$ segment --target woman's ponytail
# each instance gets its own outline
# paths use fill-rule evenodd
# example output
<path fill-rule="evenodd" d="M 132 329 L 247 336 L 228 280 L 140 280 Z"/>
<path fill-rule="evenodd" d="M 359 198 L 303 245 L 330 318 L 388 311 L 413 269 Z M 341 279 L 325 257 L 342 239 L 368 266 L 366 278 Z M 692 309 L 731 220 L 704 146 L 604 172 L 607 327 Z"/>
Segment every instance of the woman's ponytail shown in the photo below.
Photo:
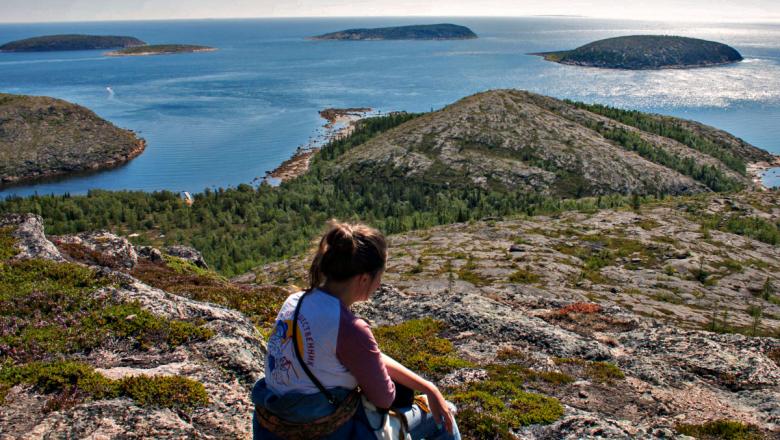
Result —
<path fill-rule="evenodd" d="M 319 287 L 327 280 L 342 281 L 362 273 L 370 273 L 372 277 L 385 268 L 387 248 L 385 237 L 377 230 L 363 224 L 350 224 L 331 220 L 329 228 L 320 241 L 309 271 L 309 291 Z"/>

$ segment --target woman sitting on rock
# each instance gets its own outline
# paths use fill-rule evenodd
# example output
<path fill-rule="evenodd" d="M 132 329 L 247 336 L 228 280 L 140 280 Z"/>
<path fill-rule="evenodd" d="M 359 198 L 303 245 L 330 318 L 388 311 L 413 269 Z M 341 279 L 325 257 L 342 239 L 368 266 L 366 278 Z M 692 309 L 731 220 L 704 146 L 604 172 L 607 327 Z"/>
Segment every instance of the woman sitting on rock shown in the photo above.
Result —
<path fill-rule="evenodd" d="M 385 238 L 379 231 L 364 225 L 333 222 L 321 240 L 309 272 L 310 288 L 289 296 L 278 313 L 274 331 L 269 340 L 265 368 L 265 378 L 256 383 L 252 395 L 256 409 L 253 420 L 254 439 L 376 439 L 377 423 L 370 422 L 390 407 L 404 418 L 412 439 L 460 439 L 453 415 L 454 407 L 446 401 L 436 386 L 381 352 L 367 323 L 351 314 L 349 307 L 355 302 L 366 301 L 379 286 L 385 268 L 387 249 Z M 410 393 L 402 393 L 411 389 L 423 393 L 428 399 L 412 405 Z M 408 394 L 401 408 L 396 400 L 396 386 L 400 394 Z M 371 404 L 363 405 L 360 393 Z"/>

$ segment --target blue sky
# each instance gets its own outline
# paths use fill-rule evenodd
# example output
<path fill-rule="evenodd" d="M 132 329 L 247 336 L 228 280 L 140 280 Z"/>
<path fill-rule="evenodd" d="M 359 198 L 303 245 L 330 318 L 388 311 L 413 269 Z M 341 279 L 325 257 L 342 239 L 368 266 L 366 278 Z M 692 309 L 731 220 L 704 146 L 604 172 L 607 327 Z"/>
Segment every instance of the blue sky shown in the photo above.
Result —
<path fill-rule="evenodd" d="M 553 14 L 580 15 L 594 17 L 686 21 L 780 21 L 780 0 L 622 0 L 430 0 L 426 1 L 392 0 L 196 0 L 0 0 L 0 22 L 27 22 L 206 18 L 261 17 L 364 16 L 520 16 Z"/>

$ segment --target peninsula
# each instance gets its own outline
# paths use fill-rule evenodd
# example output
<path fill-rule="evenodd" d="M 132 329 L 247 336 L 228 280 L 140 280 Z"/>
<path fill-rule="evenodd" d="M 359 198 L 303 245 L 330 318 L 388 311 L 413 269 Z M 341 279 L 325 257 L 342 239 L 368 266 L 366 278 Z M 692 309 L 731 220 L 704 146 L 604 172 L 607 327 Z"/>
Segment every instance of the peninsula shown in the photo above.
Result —
<path fill-rule="evenodd" d="M 473 31 L 466 27 L 453 24 L 431 24 L 429 25 L 414 25 L 394 27 L 349 29 L 317 36 L 310 38 L 314 40 L 451 40 L 474 39 L 478 37 Z"/>
<path fill-rule="evenodd" d="M 43 36 L 13 41 L 0 46 L 0 52 L 34 52 L 57 51 L 88 50 L 97 50 L 104 49 L 125 48 L 144 45 L 145 42 L 136 38 L 127 36 L 104 36 L 73 34 L 68 34 L 64 35 L 55 35 Z"/>
<path fill-rule="evenodd" d="M 129 47 L 106 53 L 109 56 L 139 56 L 158 55 L 182 53 L 207 52 L 215 51 L 218 49 L 211 47 L 198 45 L 178 44 L 159 44 L 155 45 L 146 45 Z"/>
<path fill-rule="evenodd" d="M 543 56 L 546 60 L 571 65 L 616 69 L 641 70 L 706 67 L 740 62 L 743 58 L 739 52 L 730 46 L 717 42 L 676 36 L 639 35 L 612 38 L 596 41 L 572 50 L 536 53 L 531 55 Z"/>
<path fill-rule="evenodd" d="M 61 100 L 48 97 L 0 94 L 0 187 L 8 184 L 73 173 L 114 167 L 128 161 L 142 153 L 145 147 L 145 141 L 139 138 L 131 131 L 118 128 L 86 108 Z"/>

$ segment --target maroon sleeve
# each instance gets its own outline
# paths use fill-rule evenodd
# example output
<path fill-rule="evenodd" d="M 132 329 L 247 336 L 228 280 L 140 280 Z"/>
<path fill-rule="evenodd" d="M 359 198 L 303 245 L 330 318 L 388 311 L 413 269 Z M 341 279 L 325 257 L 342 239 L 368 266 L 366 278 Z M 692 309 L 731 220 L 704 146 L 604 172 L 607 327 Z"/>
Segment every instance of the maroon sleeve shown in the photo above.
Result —
<path fill-rule="evenodd" d="M 381 358 L 381 353 L 374 337 L 367 323 L 355 317 L 343 306 L 340 321 L 336 352 L 337 357 L 356 379 L 366 397 L 378 408 L 389 408 L 395 397 L 395 386 L 388 374 L 385 366 Z"/>

